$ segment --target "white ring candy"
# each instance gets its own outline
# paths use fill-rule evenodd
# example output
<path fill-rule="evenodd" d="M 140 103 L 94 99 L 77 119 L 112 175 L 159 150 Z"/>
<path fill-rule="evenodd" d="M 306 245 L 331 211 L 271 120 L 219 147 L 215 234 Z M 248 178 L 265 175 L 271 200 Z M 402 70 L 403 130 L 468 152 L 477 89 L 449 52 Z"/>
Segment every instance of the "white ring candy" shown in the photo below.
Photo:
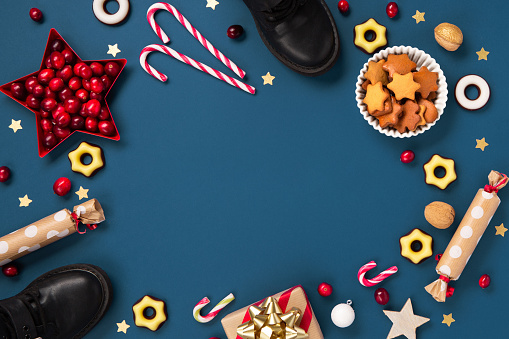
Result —
<path fill-rule="evenodd" d="M 105 24 L 112 25 L 117 24 L 121 22 L 127 17 L 130 7 L 129 0 L 114 0 L 118 3 L 119 7 L 118 12 L 111 14 L 107 12 L 105 7 L 108 0 L 93 0 L 93 10 L 94 14 L 98 20 Z"/>
<path fill-rule="evenodd" d="M 455 89 L 455 95 L 457 103 L 463 108 L 469 110 L 477 110 L 485 106 L 489 100 L 491 94 L 489 85 L 486 80 L 481 77 L 477 75 L 470 74 L 463 77 L 457 82 Z M 466 95 L 466 89 L 470 86 L 475 86 L 478 90 L 479 94 L 477 98 L 471 101 Z"/>

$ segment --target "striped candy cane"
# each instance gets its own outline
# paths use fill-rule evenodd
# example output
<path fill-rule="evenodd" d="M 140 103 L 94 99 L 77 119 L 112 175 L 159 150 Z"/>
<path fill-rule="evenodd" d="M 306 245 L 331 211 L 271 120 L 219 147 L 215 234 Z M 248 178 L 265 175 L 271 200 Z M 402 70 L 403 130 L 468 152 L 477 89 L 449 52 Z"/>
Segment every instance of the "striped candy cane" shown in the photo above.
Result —
<path fill-rule="evenodd" d="M 366 273 L 376 267 L 377 265 L 375 261 L 371 261 L 360 268 L 358 272 L 358 279 L 360 283 L 364 286 L 369 287 L 374 286 L 381 282 L 398 271 L 398 268 L 395 266 L 393 266 L 377 275 L 377 276 L 371 279 L 366 279 L 365 276 Z"/>
<path fill-rule="evenodd" d="M 210 300 L 206 297 L 201 300 L 193 309 L 193 315 L 196 321 L 202 323 L 206 323 L 210 321 L 215 318 L 218 313 L 231 302 L 235 299 L 234 295 L 231 293 L 223 299 L 205 316 L 200 316 L 200 310 L 208 304 L 210 303 Z"/>
<path fill-rule="evenodd" d="M 195 68 L 226 82 L 231 85 L 243 90 L 251 94 L 255 94 L 255 88 L 231 77 L 204 64 L 199 62 L 164 45 L 152 44 L 143 48 L 140 54 L 140 65 L 146 72 L 163 82 L 167 81 L 167 76 L 149 65 L 146 59 L 149 54 L 154 51 L 161 52 L 170 56 Z"/>
<path fill-rule="evenodd" d="M 208 51 L 241 78 L 244 78 L 245 72 L 241 69 L 233 62 L 225 56 L 206 39 L 190 23 L 175 7 L 167 3 L 159 2 L 149 7 L 147 14 L 147 19 L 150 25 L 159 37 L 166 45 L 170 40 L 168 36 L 155 21 L 154 17 L 156 12 L 160 10 L 165 10 L 171 13 Z"/>

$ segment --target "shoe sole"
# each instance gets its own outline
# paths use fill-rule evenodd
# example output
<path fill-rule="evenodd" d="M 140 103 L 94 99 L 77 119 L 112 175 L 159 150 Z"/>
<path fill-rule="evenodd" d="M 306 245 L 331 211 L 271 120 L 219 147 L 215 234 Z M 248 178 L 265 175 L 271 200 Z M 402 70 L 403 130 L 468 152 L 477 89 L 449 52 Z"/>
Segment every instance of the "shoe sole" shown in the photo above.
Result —
<path fill-rule="evenodd" d="M 303 75 L 312 77 L 321 75 L 327 72 L 333 67 L 337 60 L 339 56 L 340 47 L 338 30 L 334 19 L 327 5 L 324 0 L 319 0 L 326 11 L 329 18 L 329 20 L 333 28 L 334 40 L 334 49 L 331 56 L 325 64 L 318 67 L 306 67 L 296 64 L 289 60 L 283 55 L 277 52 L 266 39 L 264 35 L 254 14 L 250 11 L 255 23 L 258 32 L 262 40 L 265 45 L 274 56 L 286 66 L 296 72 Z"/>

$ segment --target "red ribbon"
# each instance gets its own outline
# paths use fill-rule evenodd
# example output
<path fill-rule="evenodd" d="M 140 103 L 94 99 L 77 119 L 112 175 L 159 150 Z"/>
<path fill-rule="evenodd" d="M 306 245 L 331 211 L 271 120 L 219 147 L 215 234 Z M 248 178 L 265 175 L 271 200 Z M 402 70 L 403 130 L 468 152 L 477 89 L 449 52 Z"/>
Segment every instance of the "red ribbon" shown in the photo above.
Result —
<path fill-rule="evenodd" d="M 79 230 L 79 225 L 81 221 L 80 221 L 78 216 L 75 212 L 71 213 L 71 216 L 75 222 L 75 226 L 77 233 L 81 234 L 85 234 L 87 232 L 86 228 L 83 232 Z M 90 230 L 95 230 L 98 226 L 97 224 L 83 224 Z"/>
<path fill-rule="evenodd" d="M 487 184 L 489 185 L 485 185 L 484 190 L 489 193 L 498 193 L 498 187 L 506 182 L 508 178 L 505 174 L 501 173 L 499 173 L 503 175 L 504 179 L 498 184 L 494 186 Z"/>
<path fill-rule="evenodd" d="M 446 292 L 446 298 L 452 297 L 454 292 L 454 288 L 450 286 L 448 286 Z"/>
<path fill-rule="evenodd" d="M 443 275 L 440 275 L 439 278 L 440 279 L 447 283 L 451 282 L 450 281 L 450 279 Z"/>

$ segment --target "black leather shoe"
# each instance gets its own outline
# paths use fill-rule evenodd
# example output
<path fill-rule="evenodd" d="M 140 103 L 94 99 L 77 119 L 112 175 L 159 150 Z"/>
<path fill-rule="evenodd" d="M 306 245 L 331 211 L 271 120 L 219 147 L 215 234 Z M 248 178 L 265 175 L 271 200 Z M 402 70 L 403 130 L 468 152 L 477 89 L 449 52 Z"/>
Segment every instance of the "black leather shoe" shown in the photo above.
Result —
<path fill-rule="evenodd" d="M 324 73 L 332 67 L 338 58 L 340 49 L 338 31 L 334 20 L 324 0 L 243 0 L 251 12 L 254 19 L 260 36 L 271 53 L 292 70 L 308 76 L 316 76 Z"/>
<path fill-rule="evenodd" d="M 111 303 L 112 291 L 111 283 L 106 273 L 96 266 L 85 264 L 76 264 L 62 267 L 49 272 L 36 279 L 18 295 L 0 301 L 0 339 L 35 339 L 40 337 L 44 339 L 76 339 L 84 337 L 101 319 Z"/>

